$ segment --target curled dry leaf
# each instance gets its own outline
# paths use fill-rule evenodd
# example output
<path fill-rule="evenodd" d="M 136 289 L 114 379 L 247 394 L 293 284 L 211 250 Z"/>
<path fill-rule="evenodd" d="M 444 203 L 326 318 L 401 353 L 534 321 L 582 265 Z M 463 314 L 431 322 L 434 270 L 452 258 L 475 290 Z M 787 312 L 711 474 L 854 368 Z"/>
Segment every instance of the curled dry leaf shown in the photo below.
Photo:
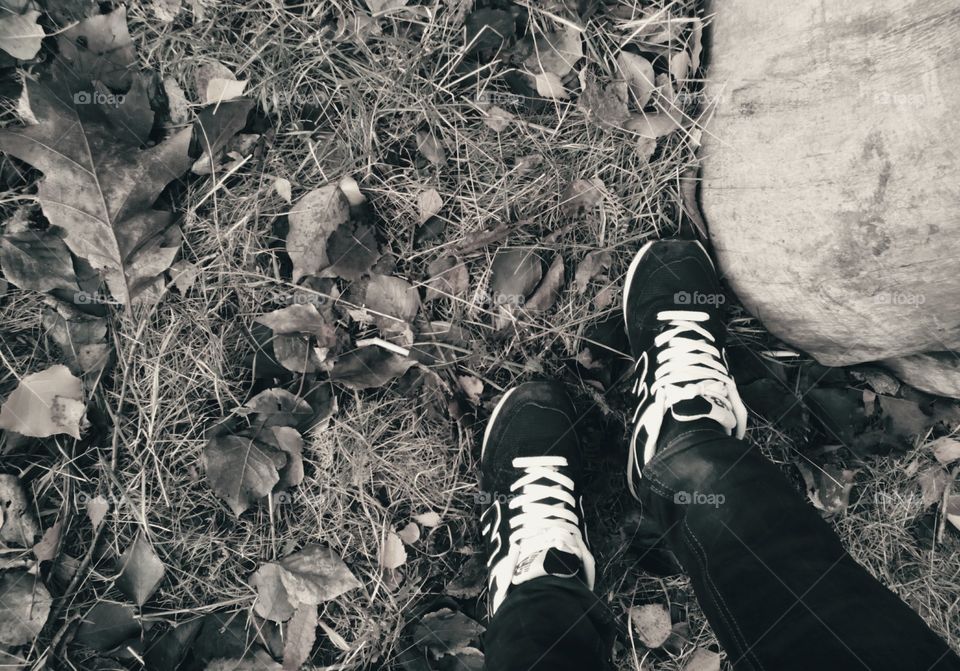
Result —
<path fill-rule="evenodd" d="M 18 646 L 29 642 L 39 635 L 48 617 L 52 600 L 48 591 L 39 578 L 22 570 L 17 569 L 0 572 L 0 644 Z"/>
<path fill-rule="evenodd" d="M 154 594 L 165 574 L 165 569 L 163 563 L 157 555 L 148 539 L 141 533 L 124 552 L 121 558 L 121 570 L 115 585 L 129 598 L 140 607 Z"/>
<path fill-rule="evenodd" d="M 72 374 L 66 366 L 58 364 L 39 372 L 25 376 L 17 387 L 0 408 L 0 427 L 29 437 L 45 437 L 65 433 L 79 440 L 81 420 L 84 414 L 85 405 L 83 401 L 81 381 Z"/>
<path fill-rule="evenodd" d="M 576 290 L 579 294 L 583 294 L 587 289 L 591 280 L 599 274 L 609 268 L 613 260 L 610 251 L 597 250 L 589 253 L 578 266 L 575 274 L 574 283 Z"/>
<path fill-rule="evenodd" d="M 525 309 L 532 311 L 545 311 L 550 309 L 559 298 L 563 286 L 565 269 L 562 256 L 557 253 L 542 281 L 533 294 L 525 303 Z"/>

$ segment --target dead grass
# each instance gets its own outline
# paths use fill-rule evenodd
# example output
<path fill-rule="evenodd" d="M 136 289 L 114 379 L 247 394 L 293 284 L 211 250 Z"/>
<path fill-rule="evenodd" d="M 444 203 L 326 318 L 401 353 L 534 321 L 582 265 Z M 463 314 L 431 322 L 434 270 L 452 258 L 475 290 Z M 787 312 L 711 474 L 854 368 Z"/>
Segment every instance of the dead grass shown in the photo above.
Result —
<path fill-rule="evenodd" d="M 568 273 L 589 250 L 608 249 L 616 259 L 606 278 L 582 296 L 567 290 L 549 317 L 522 316 L 506 335 L 493 332 L 489 307 L 474 301 L 441 301 L 434 316 L 463 325 L 474 341 L 461 367 L 497 391 L 531 375 L 561 377 L 579 386 L 582 399 L 595 398 L 607 441 L 617 442 L 622 409 L 576 378 L 568 369 L 590 325 L 617 311 L 622 272 L 642 240 L 674 233 L 682 209 L 678 177 L 694 163 L 693 147 L 682 133 L 668 140 L 648 164 L 630 135 L 588 122 L 573 102 L 553 105 L 535 115 L 516 108 L 519 121 L 499 135 L 482 124 L 478 100 L 507 90 L 497 65 L 460 67 L 464 28 L 448 11 L 390 25 L 384 36 L 357 43 L 330 40 L 323 20 L 353 11 L 343 2 L 202 2 L 205 19 L 191 22 L 188 7 L 171 27 L 157 23 L 148 4 L 131 6 L 127 15 L 143 64 L 177 80 L 194 102 L 193 73 L 211 59 L 225 64 L 244 80 L 274 133 L 261 154 L 231 174 L 191 180 L 181 195 L 186 241 L 183 255 L 202 269 L 196 284 L 186 297 L 170 293 L 154 311 L 117 316 L 115 373 L 102 387 L 97 407 L 115 425 L 114 444 L 74 447 L 61 441 L 47 455 L 16 460 L 33 483 L 44 527 L 85 496 L 108 495 L 113 502 L 101 554 L 65 611 L 68 618 L 81 615 L 99 598 L 121 598 L 112 587 L 116 557 L 140 529 L 147 529 L 169 573 L 150 607 L 149 619 L 173 622 L 224 608 L 252 618 L 253 593 L 246 580 L 260 562 L 273 560 L 310 541 L 328 544 L 342 554 L 365 588 L 321 609 L 321 619 L 350 643 L 350 652 L 339 651 L 326 636 L 315 662 L 339 669 L 390 668 L 404 645 L 401 633 L 413 614 L 440 593 L 478 540 L 472 494 L 476 484 L 476 442 L 466 423 L 429 420 L 426 406 L 397 387 L 373 394 L 344 394 L 331 425 L 307 437 L 305 482 L 287 500 L 275 501 L 235 519 L 205 483 L 199 464 L 205 430 L 250 398 L 254 384 L 245 365 L 252 321 L 295 289 L 273 243 L 289 206 L 271 189 L 275 176 L 294 184 L 294 197 L 348 174 L 356 178 L 376 208 L 382 237 L 396 262 L 396 274 L 419 281 L 428 262 L 472 234 L 502 222 L 511 227 L 505 244 L 533 247 L 546 258 L 562 252 Z M 839 525 L 856 556 L 915 605 L 938 632 L 956 639 L 958 575 L 941 550 L 903 551 L 913 511 L 908 501 L 858 508 Z M 621 627 L 630 603 L 666 598 L 686 614 L 695 644 L 715 642 L 683 578 L 661 579 L 641 574 L 618 528 L 627 505 L 621 499 L 593 508 L 591 526 L 606 537 L 597 544 L 603 575 L 600 587 Z M 41 349 L 40 297 L 13 293 L 0 304 L 4 332 L 4 391 L 14 383 L 9 371 L 30 372 L 57 358 Z M 385 532 L 430 509 L 444 521 L 410 552 L 399 585 L 377 568 Z M 446 229 L 440 241 L 424 248 L 414 245 L 418 191 L 433 187 L 443 197 Z M 607 190 L 601 205 L 573 224 L 560 207 L 560 195 L 571 179 L 601 178 Z M 445 147 L 449 162 L 441 170 L 427 163 L 387 163 L 387 156 L 407 150 L 418 130 L 429 130 Z M 589 59 L 600 63 L 616 39 L 601 22 L 588 27 Z M 81 558 L 92 533 L 82 514 L 73 516 L 65 550 Z M 482 287 L 495 245 L 469 256 L 471 287 Z M 896 464 L 877 464 L 877 491 L 902 491 Z M 618 657 L 621 669 L 639 669 L 643 655 L 621 637 Z M 763 330 L 748 318 L 732 322 L 743 339 L 764 340 Z M 681 669 L 693 646 L 671 659 L 647 660 L 650 669 Z M 764 446 L 782 439 L 772 426 L 755 428 L 750 437 Z M 695 0 L 659 1 L 677 16 L 693 15 Z M 606 477 L 620 472 L 620 449 L 614 455 L 606 444 Z M 539 169 L 517 170 L 518 159 L 539 154 Z M 600 307 L 594 299 L 605 286 L 613 286 L 611 304 Z M 533 10 L 533 22 L 549 20 Z"/>

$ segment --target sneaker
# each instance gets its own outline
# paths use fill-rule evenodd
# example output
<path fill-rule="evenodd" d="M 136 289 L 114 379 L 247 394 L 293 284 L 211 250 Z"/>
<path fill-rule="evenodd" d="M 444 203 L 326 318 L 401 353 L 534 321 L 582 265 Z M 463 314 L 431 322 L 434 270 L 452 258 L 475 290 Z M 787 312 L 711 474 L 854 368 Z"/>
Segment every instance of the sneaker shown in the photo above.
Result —
<path fill-rule="evenodd" d="M 488 585 L 488 611 L 492 618 L 512 587 L 542 576 L 582 579 L 591 590 L 595 577 L 595 561 L 589 549 L 578 482 L 581 475 L 581 452 L 574 426 L 574 408 L 562 385 L 546 382 L 529 382 L 509 390 L 498 403 L 486 427 L 482 448 L 481 504 L 487 505 L 480 518 L 487 551 Z"/>
<path fill-rule="evenodd" d="M 635 256 L 626 274 L 623 307 L 626 330 L 635 362 L 633 391 L 639 399 L 632 420 L 633 428 L 628 451 L 628 485 L 632 496 L 637 497 L 636 483 L 641 477 L 642 467 L 654 457 L 665 422 L 675 425 L 702 420 L 714 420 L 728 433 L 743 438 L 748 414 L 727 367 L 725 352 L 726 329 L 723 320 L 724 298 L 713 262 L 703 246 L 698 241 L 660 240 L 647 243 Z"/>

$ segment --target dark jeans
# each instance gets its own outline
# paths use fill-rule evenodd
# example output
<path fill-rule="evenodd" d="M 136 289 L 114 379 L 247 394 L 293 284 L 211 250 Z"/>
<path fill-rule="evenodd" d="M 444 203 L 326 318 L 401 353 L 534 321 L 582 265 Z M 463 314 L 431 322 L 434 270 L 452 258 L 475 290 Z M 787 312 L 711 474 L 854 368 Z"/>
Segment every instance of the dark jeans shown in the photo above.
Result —
<path fill-rule="evenodd" d="M 662 449 L 645 468 L 641 486 L 643 512 L 656 520 L 666 546 L 675 554 L 690 577 L 699 602 L 727 656 L 738 671 L 809 671 L 840 670 L 901 671 L 960 670 L 960 659 L 907 605 L 873 578 L 847 554 L 830 526 L 805 502 L 778 469 L 749 446 L 700 421 L 701 426 L 661 437 Z M 606 608 L 582 583 L 570 579 L 540 578 L 514 588 L 491 622 L 485 639 L 487 667 L 490 671 L 580 671 L 608 668 L 608 629 L 605 623 Z"/>

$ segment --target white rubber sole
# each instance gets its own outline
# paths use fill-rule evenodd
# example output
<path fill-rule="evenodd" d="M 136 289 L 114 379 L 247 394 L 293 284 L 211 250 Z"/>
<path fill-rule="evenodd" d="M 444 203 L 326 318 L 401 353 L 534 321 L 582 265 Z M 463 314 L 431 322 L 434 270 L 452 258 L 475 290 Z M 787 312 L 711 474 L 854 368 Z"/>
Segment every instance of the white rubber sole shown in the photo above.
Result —
<path fill-rule="evenodd" d="M 506 392 L 495 407 L 487 423 L 484 434 L 481 450 L 481 461 L 483 459 L 492 428 L 501 410 L 511 395 L 519 387 L 513 387 Z"/>
<path fill-rule="evenodd" d="M 633 277 L 641 262 L 644 256 L 647 252 L 657 240 L 654 240 L 647 243 L 637 252 L 630 265 L 626 274 L 624 282 L 623 301 L 623 312 L 625 325 L 627 321 L 627 314 L 628 296 Z M 714 270 L 716 270 L 714 262 L 701 242 L 696 239 L 695 243 L 701 248 Z"/>

